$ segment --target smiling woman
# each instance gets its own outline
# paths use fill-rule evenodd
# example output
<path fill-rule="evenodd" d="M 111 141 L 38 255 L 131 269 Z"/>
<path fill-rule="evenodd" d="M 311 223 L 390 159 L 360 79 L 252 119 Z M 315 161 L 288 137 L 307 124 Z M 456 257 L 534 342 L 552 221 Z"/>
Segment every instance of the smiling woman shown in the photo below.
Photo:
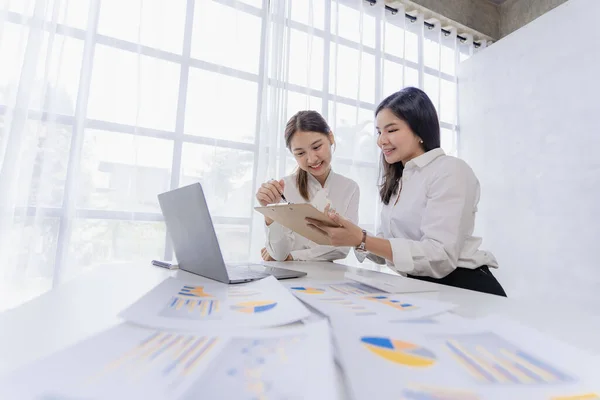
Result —
<path fill-rule="evenodd" d="M 299 111 L 286 124 L 285 135 L 286 147 L 292 152 L 298 167 L 295 173 L 278 181 L 272 180 L 263 184 L 257 191 L 256 198 L 262 206 L 280 202 L 283 196 L 292 203 L 311 203 L 322 210 L 328 202 L 351 221 L 358 223 L 359 187 L 355 181 L 333 172 L 331 168 L 332 152 L 335 142 L 334 135 L 324 118 L 317 111 Z M 265 248 L 261 252 L 262 258 L 267 261 L 275 260 L 330 261 L 346 258 L 350 248 L 338 248 L 316 244 L 275 222 L 266 216 L 265 223 L 267 236 Z"/>
<path fill-rule="evenodd" d="M 506 296 L 502 287 L 491 273 L 489 267 L 499 267 L 492 253 L 478 249 L 482 239 L 473 236 L 475 217 L 480 195 L 479 182 L 470 167 L 462 160 L 445 154 L 440 147 L 440 129 L 436 111 L 429 97 L 420 89 L 408 87 L 383 99 L 376 111 L 377 143 L 382 151 L 383 176 L 380 188 L 380 197 L 383 204 L 380 226 L 376 236 L 372 236 L 351 221 L 328 209 L 329 216 L 341 226 L 333 229 L 313 220 L 307 221 L 312 227 L 328 234 L 334 246 L 355 246 L 358 259 L 362 261 L 367 257 L 376 263 L 387 263 L 389 267 L 402 274 L 418 279 L 499 295 Z"/>

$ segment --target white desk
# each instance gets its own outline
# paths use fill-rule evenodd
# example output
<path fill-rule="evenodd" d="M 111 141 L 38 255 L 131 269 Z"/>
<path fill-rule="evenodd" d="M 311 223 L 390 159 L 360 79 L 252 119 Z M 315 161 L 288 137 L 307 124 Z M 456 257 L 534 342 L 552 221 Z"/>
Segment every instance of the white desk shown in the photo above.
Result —
<path fill-rule="evenodd" d="M 203 282 L 204 278 L 181 271 L 170 271 L 149 265 L 120 264 L 99 267 L 15 309 L 0 314 L 0 375 L 80 341 L 91 335 L 122 322 L 117 314 L 167 277 L 174 276 Z M 525 302 L 439 285 L 440 292 L 419 293 L 410 295 L 452 302 L 459 306 L 454 312 L 465 317 L 477 317 L 493 314 L 503 315 L 538 329 L 543 332 L 594 354 L 600 354 L 600 341 L 597 336 L 600 331 L 600 315 L 590 315 L 572 308 L 567 304 L 561 304 L 558 300 L 542 299 L 536 302 Z M 331 263 L 315 263 L 289 262 L 273 264 L 307 272 L 308 277 L 298 279 L 338 280 L 343 278 L 346 271 L 359 272 L 357 268 Z M 403 278 L 371 271 L 360 270 L 361 274 L 390 280 Z"/>

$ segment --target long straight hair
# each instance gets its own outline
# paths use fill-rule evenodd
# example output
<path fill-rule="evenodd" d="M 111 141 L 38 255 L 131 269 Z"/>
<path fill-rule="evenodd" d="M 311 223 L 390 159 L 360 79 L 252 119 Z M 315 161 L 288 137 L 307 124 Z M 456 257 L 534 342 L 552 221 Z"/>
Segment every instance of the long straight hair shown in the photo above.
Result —
<path fill-rule="evenodd" d="M 285 132 L 285 140 L 286 146 L 291 152 L 291 141 L 294 135 L 299 131 L 306 132 L 317 132 L 329 137 L 331 130 L 325 119 L 318 112 L 310 110 L 300 111 L 290 118 L 286 125 Z M 298 167 L 296 183 L 301 196 L 307 201 L 310 201 L 308 189 L 308 172 Z"/>
<path fill-rule="evenodd" d="M 398 118 L 406 122 L 414 134 L 422 140 L 421 148 L 426 152 L 440 147 L 440 131 L 439 122 L 436 110 L 433 104 L 425 92 L 415 87 L 407 87 L 384 99 L 379 105 L 376 110 L 375 115 L 384 109 L 388 109 Z M 403 172 L 404 166 L 402 162 L 389 164 L 382 153 L 382 165 L 380 189 L 380 198 L 385 205 L 388 205 L 392 196 L 398 193 L 400 186 L 400 182 Z"/>

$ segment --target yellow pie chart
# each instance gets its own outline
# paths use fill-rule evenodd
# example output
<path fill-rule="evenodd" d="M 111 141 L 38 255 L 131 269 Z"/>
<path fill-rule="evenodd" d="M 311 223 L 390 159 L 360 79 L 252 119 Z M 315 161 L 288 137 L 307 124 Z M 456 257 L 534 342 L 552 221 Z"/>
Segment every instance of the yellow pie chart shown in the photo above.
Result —
<path fill-rule="evenodd" d="M 419 368 L 432 366 L 436 360 L 435 355 L 429 350 L 408 342 L 382 337 L 362 337 L 361 341 L 366 348 L 373 353 L 389 361 L 406 366 Z"/>

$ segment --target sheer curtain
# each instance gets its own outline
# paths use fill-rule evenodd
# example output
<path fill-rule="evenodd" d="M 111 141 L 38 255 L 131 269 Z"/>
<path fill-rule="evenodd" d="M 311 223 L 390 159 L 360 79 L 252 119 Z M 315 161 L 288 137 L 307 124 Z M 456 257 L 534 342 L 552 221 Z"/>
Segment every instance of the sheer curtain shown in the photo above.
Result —
<path fill-rule="evenodd" d="M 157 193 L 198 181 L 203 185 L 226 260 L 258 260 L 264 237 L 260 217 L 253 211 L 255 190 L 263 180 L 291 173 L 296 165 L 283 143 L 283 124 L 296 111 L 309 108 L 320 111 L 330 123 L 337 140 L 333 169 L 356 180 L 361 188 L 360 224 L 374 231 L 378 216 L 377 183 L 379 156 L 374 133 L 374 107 L 385 96 L 407 85 L 421 86 L 432 98 L 440 114 L 443 146 L 450 153 L 455 153 L 457 137 L 455 64 L 474 53 L 473 40 L 459 41 L 455 31 L 431 21 L 426 26 L 421 15 L 406 17 L 403 8 L 394 13 L 384 8 L 383 1 L 345 0 L 127 0 L 1 0 L 0 5 L 0 257 L 0 309 L 12 307 L 98 265 L 110 262 L 174 258 L 156 198 Z"/>

